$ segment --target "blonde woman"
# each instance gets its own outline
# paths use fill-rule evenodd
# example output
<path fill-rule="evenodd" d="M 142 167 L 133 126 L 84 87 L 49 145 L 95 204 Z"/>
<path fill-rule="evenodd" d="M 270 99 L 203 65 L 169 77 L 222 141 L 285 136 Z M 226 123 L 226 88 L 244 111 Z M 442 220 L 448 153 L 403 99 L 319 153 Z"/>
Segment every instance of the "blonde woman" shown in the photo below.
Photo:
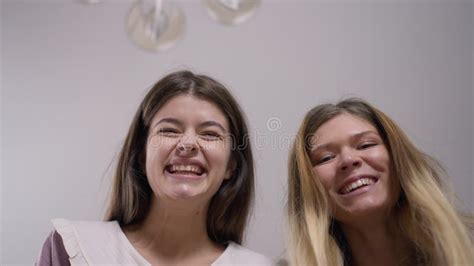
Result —
<path fill-rule="evenodd" d="M 443 172 L 435 162 L 415 147 L 394 121 L 382 112 L 362 100 L 351 99 L 335 104 L 325 104 L 315 107 L 307 113 L 300 128 L 289 158 L 289 196 L 288 203 L 290 264 L 298 265 L 474 265 L 474 260 L 472 239 L 463 219 L 450 203 L 442 184 Z"/>

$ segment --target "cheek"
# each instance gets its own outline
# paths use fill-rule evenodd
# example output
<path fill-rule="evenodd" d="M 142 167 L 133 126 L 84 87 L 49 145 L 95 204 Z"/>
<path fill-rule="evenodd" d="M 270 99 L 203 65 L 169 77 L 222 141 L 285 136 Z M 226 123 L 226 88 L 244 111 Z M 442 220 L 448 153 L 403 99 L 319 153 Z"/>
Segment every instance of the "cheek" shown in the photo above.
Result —
<path fill-rule="evenodd" d="M 146 172 L 147 176 L 154 176 L 158 170 L 157 167 L 158 166 L 159 166 L 158 162 L 161 161 L 160 158 L 159 154 L 156 149 L 150 148 L 148 150 L 147 148 L 146 163 Z"/>
<path fill-rule="evenodd" d="M 177 138 L 165 137 L 156 135 L 151 137 L 148 141 L 147 146 L 147 150 L 167 149 L 171 149 L 171 148 L 176 146 L 179 140 L 179 138 Z"/>
<path fill-rule="evenodd" d="M 223 154 L 225 154 L 230 153 L 230 149 L 231 147 L 229 142 L 227 141 L 208 141 L 200 139 L 199 140 L 198 138 L 197 143 L 199 146 L 203 151 L 207 151 L 209 153 L 215 154 L 219 156 L 223 156 Z"/>
<path fill-rule="evenodd" d="M 147 174 L 153 174 L 157 169 L 162 167 L 162 163 L 164 163 L 172 150 L 176 143 L 173 143 L 173 139 L 167 138 L 162 138 L 155 136 L 150 139 L 147 145 L 146 152 L 146 170 Z"/>
<path fill-rule="evenodd" d="M 335 175 L 331 169 L 325 165 L 326 166 L 322 166 L 315 168 L 313 168 L 313 173 L 315 178 L 318 178 L 323 186 L 328 192 L 333 186 L 335 178 Z"/>
<path fill-rule="evenodd" d="M 378 171 L 383 172 L 389 172 L 390 170 L 390 161 L 389 156 L 387 150 L 384 148 L 375 151 L 369 154 L 369 159 L 373 168 Z"/>
<path fill-rule="evenodd" d="M 400 187 L 399 180 L 394 176 L 388 151 L 384 148 L 385 149 L 379 149 L 377 153 L 373 153 L 370 157 L 370 163 L 372 167 L 377 171 L 384 174 L 387 179 L 386 181 L 387 187 L 390 197 L 397 198 L 400 192 Z"/>
<path fill-rule="evenodd" d="M 218 141 L 214 142 L 206 143 L 202 145 L 201 144 L 201 148 L 206 157 L 206 158 L 209 163 L 214 165 L 215 166 L 213 167 L 226 169 L 229 161 L 231 152 L 230 149 L 229 145 L 223 142 L 219 142 Z"/>

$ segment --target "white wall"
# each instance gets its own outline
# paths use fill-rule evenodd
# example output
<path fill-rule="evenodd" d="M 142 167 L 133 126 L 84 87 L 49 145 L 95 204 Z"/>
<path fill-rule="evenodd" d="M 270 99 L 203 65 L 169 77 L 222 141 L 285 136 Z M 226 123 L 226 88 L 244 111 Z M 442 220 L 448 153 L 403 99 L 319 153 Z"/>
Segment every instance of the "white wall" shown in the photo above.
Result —
<path fill-rule="evenodd" d="M 257 172 L 257 204 L 246 242 L 249 247 L 273 257 L 280 257 L 284 248 L 284 206 L 286 199 L 286 164 L 288 145 L 272 148 L 271 141 L 293 136 L 305 112 L 318 103 L 337 100 L 349 96 L 363 96 L 397 120 L 417 145 L 440 160 L 451 175 L 454 188 L 467 210 L 474 210 L 473 155 L 473 10 L 471 1 L 263 1 L 255 17 L 239 27 L 225 27 L 210 20 L 200 1 L 180 2 L 187 17 L 187 33 L 176 48 L 164 54 L 151 54 L 138 49 L 130 43 L 124 31 L 124 20 L 132 1 L 109 1 L 93 6 L 85 6 L 73 1 L 5 1 L 1 3 L 2 124 L 1 231 L 2 256 L 1 264 L 32 264 L 44 239 L 52 228 L 48 220 L 55 217 L 65 217 L 73 219 L 101 219 L 110 182 L 113 162 L 124 138 L 133 114 L 148 86 L 168 72 L 186 67 L 211 75 L 229 86 L 246 112 L 254 136 L 259 136 L 260 144 L 254 143 Z M 282 125 L 277 131 L 268 131 L 267 120 L 278 118 Z"/>

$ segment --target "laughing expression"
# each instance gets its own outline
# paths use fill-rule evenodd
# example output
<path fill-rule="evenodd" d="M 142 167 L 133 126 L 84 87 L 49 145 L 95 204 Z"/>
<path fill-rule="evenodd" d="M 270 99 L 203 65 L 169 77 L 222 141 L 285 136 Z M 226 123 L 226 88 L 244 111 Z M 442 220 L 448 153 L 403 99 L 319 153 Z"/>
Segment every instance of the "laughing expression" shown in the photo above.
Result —
<path fill-rule="evenodd" d="M 231 172 L 229 161 L 231 153 L 228 122 L 221 110 L 212 103 L 189 95 L 180 95 L 169 100 L 153 117 L 150 127 L 146 150 L 146 170 L 148 181 L 156 197 L 162 200 L 186 200 L 191 199 L 209 201 L 225 179 L 230 178 Z"/>
<path fill-rule="evenodd" d="M 342 222 L 347 222 L 356 217 L 365 217 L 376 212 L 386 212 L 391 206 L 393 201 L 390 195 L 390 161 L 387 149 L 383 141 L 375 127 L 364 119 L 349 114 L 343 113 L 326 122 L 317 130 L 312 138 L 312 147 L 310 156 L 315 177 L 319 179 L 329 195 L 329 200 L 333 208 L 335 218 Z"/>

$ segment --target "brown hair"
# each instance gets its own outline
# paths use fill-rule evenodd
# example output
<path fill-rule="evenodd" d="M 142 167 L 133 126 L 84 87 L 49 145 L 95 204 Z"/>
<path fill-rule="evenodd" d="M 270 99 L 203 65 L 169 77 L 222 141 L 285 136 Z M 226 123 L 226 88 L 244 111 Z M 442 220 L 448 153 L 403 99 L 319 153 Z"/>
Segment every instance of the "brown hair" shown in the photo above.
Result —
<path fill-rule="evenodd" d="M 377 130 L 387 147 L 390 156 L 392 181 L 401 189 L 399 194 L 394 195 L 398 200 L 391 213 L 395 217 L 393 227 L 407 239 L 413 248 L 417 261 L 433 265 L 457 265 L 466 264 L 473 261 L 472 245 L 467 228 L 462 216 L 454 208 L 449 201 L 441 179 L 444 172 L 435 161 L 415 147 L 395 122 L 382 112 L 361 99 L 348 99 L 335 104 L 325 104 L 317 106 L 307 113 L 299 130 L 289 157 L 289 177 L 288 181 L 289 193 L 288 202 L 289 236 L 290 241 L 289 245 L 291 262 L 296 265 L 342 265 L 349 262 L 351 253 L 342 231 L 333 217 L 327 194 L 319 179 L 314 176 L 309 155 L 312 136 L 320 126 L 337 116 L 346 113 L 362 118 L 372 124 Z"/>
<path fill-rule="evenodd" d="M 223 244 L 230 241 L 241 244 L 244 231 L 252 204 L 254 191 L 254 167 L 247 126 L 239 105 L 227 89 L 220 83 L 206 75 L 197 75 L 189 71 L 178 71 L 170 74 L 158 81 L 147 94 L 140 105 L 133 119 L 124 144 L 120 153 L 116 169 L 109 207 L 106 216 L 106 221 L 116 220 L 122 226 L 136 224 L 143 221 L 150 208 L 151 198 L 153 193 L 148 183 L 145 168 L 145 148 L 151 122 L 153 117 L 164 104 L 174 97 L 185 94 L 193 96 L 213 103 L 223 112 L 228 121 L 232 143 L 231 148 L 231 158 L 235 165 L 231 178 L 225 180 L 211 200 L 207 216 L 207 233 L 213 241 Z"/>

